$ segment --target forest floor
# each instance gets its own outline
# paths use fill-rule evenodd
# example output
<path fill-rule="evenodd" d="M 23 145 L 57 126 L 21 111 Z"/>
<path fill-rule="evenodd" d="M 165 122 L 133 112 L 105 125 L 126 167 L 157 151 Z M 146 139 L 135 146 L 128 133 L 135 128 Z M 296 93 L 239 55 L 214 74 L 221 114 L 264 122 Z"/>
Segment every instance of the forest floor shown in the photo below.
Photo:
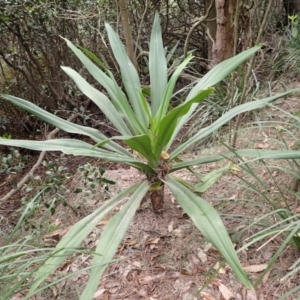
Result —
<path fill-rule="evenodd" d="M 94 300 L 132 299 L 169 300 L 179 299 L 186 300 L 202 299 L 209 300 L 217 299 L 260 300 L 279 299 L 282 295 L 300 283 L 300 276 L 299 272 L 287 280 L 281 280 L 299 256 L 299 251 L 288 244 L 274 265 L 263 277 L 262 282 L 252 291 L 247 290 L 237 281 L 228 265 L 224 263 L 218 251 L 203 238 L 201 234 L 177 203 L 167 189 L 164 211 L 161 215 L 153 214 L 150 202 L 145 202 L 138 210 L 118 251 L 114 262 L 109 265 L 95 295 Z M 102 166 L 100 161 L 83 158 L 69 157 L 65 165 L 73 175 L 63 184 L 68 187 L 64 197 L 69 206 L 59 205 L 53 215 L 47 219 L 47 227 L 53 231 L 45 232 L 40 247 L 54 246 L 72 225 L 104 203 L 111 197 L 133 183 L 139 181 L 143 175 L 132 168 L 105 164 L 105 177 L 116 182 L 106 192 L 101 185 L 95 194 L 86 188 L 83 171 L 76 171 L 78 165 L 82 165 L 89 161 L 92 166 Z M 259 225 L 248 228 L 239 239 L 234 240 L 237 233 L 257 218 L 272 211 L 271 204 L 256 190 L 262 190 L 258 179 L 238 166 L 235 170 L 226 172 L 211 188 L 201 195 L 219 211 L 237 249 L 242 247 L 254 233 L 258 231 Z M 239 135 L 237 148 L 283 149 L 295 142 L 291 138 L 282 134 L 282 125 L 292 122 L 290 116 L 271 106 L 254 115 L 245 123 Z M 253 163 L 252 168 L 257 176 L 264 184 L 264 196 L 283 208 L 287 205 L 295 214 L 300 212 L 299 198 L 291 190 L 292 177 L 275 166 L 286 167 L 287 161 L 273 161 L 265 165 Z M 239 253 L 239 257 L 252 282 L 258 279 L 283 241 L 285 236 L 278 235 L 253 244 Z M 77 299 L 79 291 L 84 287 L 89 275 L 84 271 L 52 287 L 46 295 L 38 295 L 31 299 Z M 5 237 L 13 223 L 11 218 L 18 218 L 18 214 L 15 210 L 22 195 L 22 191 L 6 204 L 2 203 L 0 209 L 2 233 L 0 237 L 0 245 L 4 243 Z M 183 158 L 193 158 L 227 152 L 226 147 L 217 142 L 193 149 Z M 87 267 L 91 261 L 90 254 L 80 254 L 62 266 L 58 272 L 65 274 Z M 292 114 L 300 111 L 300 100 L 295 96 L 277 101 L 276 105 L 281 109 Z M 83 246 L 88 249 L 93 249 L 108 218 L 100 222 L 85 241 Z M 197 167 L 198 172 L 205 174 L 227 164 L 228 160 Z M 2 178 L 0 183 L 1 197 L 7 192 L 11 178 Z M 176 174 L 186 180 L 195 182 L 196 178 L 189 172 L 181 171 Z M 18 293 L 11 300 L 23 299 L 25 293 Z M 226 141 L 229 133 L 225 131 L 218 134 Z M 246 181 L 250 182 L 257 189 L 249 187 Z M 11 225 L 2 223 L 10 218 Z M 75 193 L 77 188 L 82 188 L 82 193 Z M 38 173 L 43 174 L 43 166 Z M 80 207 L 75 210 L 70 207 Z"/>

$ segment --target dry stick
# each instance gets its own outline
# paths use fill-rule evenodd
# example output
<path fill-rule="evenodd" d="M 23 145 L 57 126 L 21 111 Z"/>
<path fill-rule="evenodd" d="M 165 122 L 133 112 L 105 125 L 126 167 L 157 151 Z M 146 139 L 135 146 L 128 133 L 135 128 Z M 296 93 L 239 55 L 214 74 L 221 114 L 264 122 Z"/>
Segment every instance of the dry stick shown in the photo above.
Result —
<path fill-rule="evenodd" d="M 255 56 L 253 55 L 250 60 L 245 76 L 245 85 L 244 85 L 241 97 L 241 104 L 245 103 L 247 93 L 249 86 L 249 81 L 253 67 Z M 272 2 L 274 1 L 269 1 L 269 3 L 267 9 L 265 13 L 264 18 L 259 30 L 255 44 L 258 44 L 261 40 L 264 31 L 267 23 L 270 12 L 272 7 Z M 240 125 L 242 114 L 239 114 L 237 117 L 234 133 L 231 145 L 233 149 L 234 148 L 236 147 L 237 135 L 238 135 L 237 131 Z"/>
<path fill-rule="evenodd" d="M 40 154 L 38 159 L 34 166 L 30 169 L 28 173 L 18 182 L 15 189 L 13 189 L 0 199 L 0 205 L 5 201 L 6 201 L 14 194 L 27 182 L 29 178 L 33 176 L 34 173 L 39 166 L 42 162 L 45 156 L 47 151 L 42 151 Z M 53 136 L 60 130 L 59 128 L 55 128 L 54 130 L 49 133 L 46 137 L 46 140 L 52 139 Z M 73 115 L 66 120 L 70 122 L 76 118 L 79 114 L 75 114 Z"/>
<path fill-rule="evenodd" d="M 234 39 L 233 52 L 233 56 L 236 55 L 237 50 L 238 38 L 238 25 L 240 9 L 240 1 L 237 1 L 236 6 L 236 11 L 234 19 Z"/>
<path fill-rule="evenodd" d="M 137 49 L 140 38 L 142 28 L 146 14 L 148 10 L 148 0 L 146 0 L 145 7 L 145 9 L 143 13 L 142 17 L 140 21 L 140 25 L 138 30 L 136 42 L 135 48 L 134 51 L 136 56 L 137 54 Z M 137 57 L 136 59 L 138 59 Z"/>
<path fill-rule="evenodd" d="M 185 41 L 184 50 L 184 59 L 187 56 L 188 46 L 191 35 L 195 29 L 197 27 L 203 23 L 208 17 L 210 9 L 211 9 L 214 2 L 215 1 L 211 1 L 209 8 L 207 10 L 205 15 L 200 17 L 196 23 L 192 26 L 189 32 Z"/>
<path fill-rule="evenodd" d="M 234 40 L 233 51 L 232 55 L 235 56 L 237 51 L 238 33 L 238 23 L 240 8 L 240 1 L 237 1 L 236 7 L 236 11 L 234 19 Z M 229 100 L 229 109 L 231 109 L 233 105 L 234 86 L 233 82 L 235 81 L 233 80 L 232 81 L 231 86 L 231 95 L 232 95 Z M 231 132 L 232 132 L 233 121 L 231 119 L 229 122 L 229 144 L 231 144 L 231 140 L 232 136 Z M 233 73 L 232 75 L 231 74 L 232 78 L 233 79 Z"/>

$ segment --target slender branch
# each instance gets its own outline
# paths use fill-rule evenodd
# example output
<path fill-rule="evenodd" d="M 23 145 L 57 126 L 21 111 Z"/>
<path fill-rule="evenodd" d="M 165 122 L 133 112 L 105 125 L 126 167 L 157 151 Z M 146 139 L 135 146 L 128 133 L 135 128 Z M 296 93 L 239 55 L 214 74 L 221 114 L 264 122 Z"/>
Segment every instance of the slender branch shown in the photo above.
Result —
<path fill-rule="evenodd" d="M 143 13 L 142 17 L 140 21 L 139 27 L 136 40 L 135 51 L 134 49 L 135 55 L 137 55 L 137 49 L 140 38 L 142 28 L 144 21 L 144 19 L 147 13 L 149 7 L 148 6 L 148 0 L 146 0 L 145 7 L 145 9 Z"/>
<path fill-rule="evenodd" d="M 240 9 L 240 1 L 238 0 L 236 4 L 236 11 L 234 19 L 234 41 L 233 52 L 233 56 L 236 55 L 237 51 L 238 34 L 238 25 Z"/>
<path fill-rule="evenodd" d="M 251 58 L 246 71 L 245 78 L 244 82 L 245 82 L 242 93 L 240 102 L 241 104 L 245 102 L 246 98 L 247 92 L 249 89 L 249 82 L 255 59 L 255 55 L 254 54 Z M 255 44 L 259 44 L 262 38 L 263 32 L 264 34 L 265 29 L 270 13 L 273 3 L 273 1 L 269 1 L 268 6 L 265 12 L 264 18 L 259 30 L 256 40 Z M 241 114 L 237 116 L 237 118 L 235 126 L 234 133 L 231 145 L 233 149 L 234 148 L 236 147 L 237 135 L 238 135 L 237 131 L 240 125 L 241 120 L 242 118 L 242 114 Z"/>
<path fill-rule="evenodd" d="M 214 2 L 215 1 L 211 1 L 210 5 L 207 10 L 205 15 L 200 17 L 196 23 L 191 27 L 189 32 L 186 38 L 184 48 L 184 59 L 187 56 L 188 46 L 190 38 L 192 34 L 195 29 L 196 28 L 200 25 L 205 22 L 208 17 L 210 9 L 211 9 Z"/>

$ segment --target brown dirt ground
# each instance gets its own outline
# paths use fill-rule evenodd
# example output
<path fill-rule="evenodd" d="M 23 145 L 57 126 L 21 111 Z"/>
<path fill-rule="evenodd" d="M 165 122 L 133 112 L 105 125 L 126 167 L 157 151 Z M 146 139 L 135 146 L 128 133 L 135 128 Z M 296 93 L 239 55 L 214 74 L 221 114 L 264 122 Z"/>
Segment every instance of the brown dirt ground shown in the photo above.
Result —
<path fill-rule="evenodd" d="M 280 280 L 299 256 L 299 252 L 288 244 L 269 272 L 264 277 L 263 282 L 253 291 L 246 290 L 234 277 L 228 265 L 223 265 L 218 251 L 202 237 L 189 218 L 185 215 L 168 190 L 166 190 L 164 213 L 159 216 L 153 213 L 149 202 L 144 203 L 137 212 L 115 257 L 118 261 L 114 262 L 108 267 L 95 295 L 94 300 L 134 299 L 167 300 L 181 299 L 186 300 L 203 299 L 207 300 L 220 299 L 269 300 L 278 298 L 300 283 L 299 273 L 284 281 Z M 101 188 L 94 194 L 84 186 L 82 172 L 76 172 L 76 166 L 83 163 L 81 158 L 73 158 L 68 165 L 73 176 L 68 180 L 67 185 L 69 190 L 66 199 L 70 206 L 81 207 L 75 212 L 61 205 L 48 221 L 56 226 L 57 231 L 48 234 L 44 239 L 44 246 L 54 243 L 65 233 L 67 228 L 105 202 L 113 195 L 140 179 L 142 175 L 134 169 L 123 168 L 119 165 L 106 165 L 105 177 L 116 181 L 116 185 L 111 185 L 107 193 Z M 225 224 L 232 236 L 260 216 L 271 211 L 270 204 L 242 181 L 249 180 L 256 188 L 263 190 L 258 181 L 240 168 L 232 172 L 225 173 L 217 183 L 201 196 L 215 206 L 222 216 Z M 293 142 L 293 138 L 286 136 L 278 125 L 278 120 L 285 122 L 290 119 L 272 107 L 260 112 L 258 120 L 271 121 L 268 127 L 255 124 L 244 127 L 238 140 L 238 148 L 284 149 L 284 144 L 280 139 L 288 144 Z M 264 193 L 281 207 L 289 206 L 295 213 L 300 212 L 299 200 L 290 191 L 291 176 L 279 169 L 273 167 L 270 173 L 266 167 L 254 162 L 253 167 L 257 176 L 265 185 L 263 189 Z M 252 266 L 255 270 L 248 273 L 254 283 L 283 241 L 283 237 L 279 235 L 272 239 L 266 239 L 248 247 L 238 255 L 245 267 Z M 88 277 L 87 273 L 83 272 L 52 288 L 47 297 L 39 296 L 31 299 L 78 299 L 78 293 L 84 286 Z M 61 268 L 60 272 L 65 273 L 72 272 L 88 266 L 92 258 L 86 254 L 82 254 Z M 184 158 L 190 158 L 219 153 L 227 149 L 223 146 L 217 145 L 196 149 Z M 300 111 L 300 102 L 295 96 L 278 102 L 279 107 L 293 113 Z M 107 220 L 103 220 L 86 239 L 84 247 L 93 248 Z M 204 174 L 226 164 L 226 161 L 198 167 L 195 169 Z M 253 226 L 245 232 L 236 247 L 239 248 L 246 243 L 246 238 L 258 231 L 258 226 Z M 188 173 L 181 171 L 176 174 L 191 182 L 196 179 Z M 285 166 L 283 162 L 269 161 L 268 166 Z M 101 165 L 101 161 L 89 160 L 93 166 Z M 74 193 L 77 187 L 82 187 L 84 191 L 79 194 Z M 5 217 L 10 217 L 3 209 L 0 213 Z M 13 299 L 22 299 L 22 294 L 17 294 Z M 224 132 L 224 141 L 228 134 Z M 15 202 L 19 196 L 14 196 Z M 2 193 L 8 191 L 3 188 Z M 8 210 L 14 210 L 13 206 Z M 271 219 L 274 223 L 276 218 Z"/>

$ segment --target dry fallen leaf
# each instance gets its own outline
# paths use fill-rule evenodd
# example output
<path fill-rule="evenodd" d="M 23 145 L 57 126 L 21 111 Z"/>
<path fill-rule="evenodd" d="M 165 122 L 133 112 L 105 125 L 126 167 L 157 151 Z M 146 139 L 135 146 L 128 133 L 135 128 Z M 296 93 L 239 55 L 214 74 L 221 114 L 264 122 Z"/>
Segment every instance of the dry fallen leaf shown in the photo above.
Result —
<path fill-rule="evenodd" d="M 271 269 L 267 271 L 262 280 L 262 282 L 264 285 L 267 281 L 270 275 L 271 271 Z"/>
<path fill-rule="evenodd" d="M 236 200 L 238 196 L 238 193 L 237 193 L 235 194 L 234 194 L 227 199 L 229 200 Z"/>
<path fill-rule="evenodd" d="M 148 240 L 145 244 L 145 246 L 149 246 L 149 247 L 151 250 L 157 247 L 157 245 L 160 240 L 160 238 L 152 238 Z"/>
<path fill-rule="evenodd" d="M 257 273 L 262 271 L 267 268 L 268 264 L 260 264 L 256 265 L 252 265 L 244 266 L 243 269 L 247 272 L 253 273 Z"/>
<path fill-rule="evenodd" d="M 59 229 L 49 234 L 44 236 L 43 240 L 44 240 L 45 245 L 50 246 L 52 246 L 58 243 L 62 237 L 66 234 L 71 227 L 72 226 L 67 226 L 69 227 Z"/>
<path fill-rule="evenodd" d="M 159 279 L 160 279 L 165 276 L 165 273 L 162 273 L 157 275 L 151 276 L 146 276 L 142 278 L 141 276 L 139 279 L 139 280 L 141 284 L 145 284 L 152 281 Z"/>
<path fill-rule="evenodd" d="M 93 299 L 94 300 L 99 300 L 101 295 L 107 290 L 103 289 L 100 289 L 94 294 Z"/>
<path fill-rule="evenodd" d="M 63 223 L 61 221 L 58 217 L 55 221 L 55 226 L 58 227 Z"/>
<path fill-rule="evenodd" d="M 227 300 L 231 299 L 233 296 L 232 292 L 223 284 L 221 283 L 219 283 L 219 290 L 221 293 L 224 299 Z"/>
<path fill-rule="evenodd" d="M 180 272 L 181 275 L 193 275 L 185 269 L 181 269 Z"/>
<path fill-rule="evenodd" d="M 270 147 L 269 144 L 261 142 L 262 143 L 255 143 L 254 146 L 255 149 L 266 149 Z"/>
<path fill-rule="evenodd" d="M 180 237 L 182 234 L 182 230 L 179 228 L 175 229 L 173 231 L 174 234 Z"/>
<path fill-rule="evenodd" d="M 230 172 L 234 174 L 239 174 L 237 173 L 241 171 L 241 168 L 240 168 L 235 165 L 234 164 L 231 168 L 230 166 Z"/>
<path fill-rule="evenodd" d="M 205 252 L 206 252 L 212 248 L 212 244 L 210 243 L 208 243 L 204 245 L 203 250 Z"/>
<path fill-rule="evenodd" d="M 140 268 L 141 268 L 141 262 L 136 261 L 132 263 L 135 267 Z"/>
<path fill-rule="evenodd" d="M 18 293 L 14 295 L 9 299 L 14 300 L 20 300 L 24 299 L 24 298 L 26 294 L 27 293 L 21 292 L 19 293 Z"/>
<path fill-rule="evenodd" d="M 204 300 L 216 300 L 215 297 L 214 297 L 211 295 L 207 293 L 203 292 L 201 292 L 201 295 Z"/>
<path fill-rule="evenodd" d="M 197 252 L 197 255 L 198 257 L 201 261 L 203 263 L 207 262 L 207 256 L 205 252 L 201 249 L 199 248 Z"/>
<path fill-rule="evenodd" d="M 256 291 L 253 291 L 247 290 L 247 297 L 246 295 L 247 298 L 245 299 L 250 300 L 258 300 L 257 296 L 255 292 Z"/>
<path fill-rule="evenodd" d="M 225 268 L 220 268 L 220 266 L 219 262 L 215 262 L 217 263 L 212 267 L 216 270 L 218 270 L 218 273 L 221 274 L 225 274 L 226 272 Z"/>
<path fill-rule="evenodd" d="M 173 224 L 174 224 L 173 220 L 169 223 L 168 228 L 168 232 L 172 232 L 173 230 Z"/>

